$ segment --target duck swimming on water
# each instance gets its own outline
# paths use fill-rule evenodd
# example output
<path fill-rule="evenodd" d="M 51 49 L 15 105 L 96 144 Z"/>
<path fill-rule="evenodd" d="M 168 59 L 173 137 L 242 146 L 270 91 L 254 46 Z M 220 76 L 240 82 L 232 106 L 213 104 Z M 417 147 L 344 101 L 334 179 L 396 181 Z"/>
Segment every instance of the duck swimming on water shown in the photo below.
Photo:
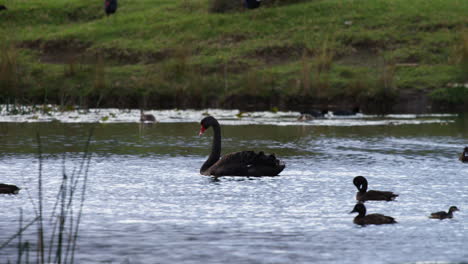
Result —
<path fill-rule="evenodd" d="M 155 119 L 154 115 L 150 114 L 144 114 L 143 110 L 141 108 L 140 111 L 140 121 L 143 122 L 156 122 L 156 117 Z"/>
<path fill-rule="evenodd" d="M 363 226 L 372 224 L 375 225 L 388 224 L 392 224 L 397 223 L 393 217 L 387 216 L 380 214 L 370 214 L 366 215 L 366 207 L 361 203 L 357 203 L 353 209 L 350 213 L 355 213 L 356 211 L 359 215 L 355 217 L 353 221 L 355 224 Z"/>
<path fill-rule="evenodd" d="M 200 170 L 200 174 L 210 176 L 253 176 L 257 177 L 266 176 L 277 176 L 285 167 L 285 163 L 276 158 L 274 154 L 266 155 L 262 151 L 257 153 L 253 151 L 243 151 L 226 154 L 221 157 L 221 127 L 217 120 L 213 116 L 208 116 L 201 120 L 201 127 L 199 135 L 202 135 L 208 128 L 212 127 L 214 132 L 212 150 L 208 158 L 202 166 Z"/>
<path fill-rule="evenodd" d="M 440 220 L 449 218 L 449 219 L 453 218 L 453 212 L 458 211 L 460 210 L 455 206 L 451 206 L 448 211 L 448 213 L 443 211 L 441 211 L 433 213 L 429 216 L 429 218 L 434 219 L 440 219 Z"/>
<path fill-rule="evenodd" d="M 0 183 L 0 194 L 18 194 L 20 189 L 16 186 L 14 185 L 4 184 Z"/>
<path fill-rule="evenodd" d="M 381 191 L 371 190 L 367 191 L 368 183 L 366 178 L 362 176 L 356 176 L 353 180 L 353 184 L 357 187 L 358 191 L 356 195 L 356 200 L 364 202 L 365 201 L 373 200 L 378 201 L 393 201 L 399 195 L 392 192 L 386 191 Z"/>

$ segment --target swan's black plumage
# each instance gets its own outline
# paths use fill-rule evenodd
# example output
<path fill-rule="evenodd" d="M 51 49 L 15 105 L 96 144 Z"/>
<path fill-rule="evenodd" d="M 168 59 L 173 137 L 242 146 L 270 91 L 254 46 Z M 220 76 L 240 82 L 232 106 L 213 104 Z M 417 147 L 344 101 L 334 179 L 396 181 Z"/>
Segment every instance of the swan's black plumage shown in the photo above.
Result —
<path fill-rule="evenodd" d="M 353 184 L 357 187 L 358 191 L 356 195 L 356 200 L 364 202 L 370 200 L 391 201 L 395 199 L 399 195 L 392 192 L 371 190 L 367 191 L 368 183 L 366 178 L 362 176 L 356 176 L 353 180 Z"/>
<path fill-rule="evenodd" d="M 370 214 L 366 215 L 366 207 L 361 203 L 357 203 L 353 209 L 350 213 L 355 213 L 356 211 L 359 215 L 354 218 L 353 222 L 358 225 L 362 225 L 363 226 L 372 224 L 375 225 L 388 224 L 392 224 L 397 223 L 393 217 L 387 216 L 380 214 Z"/>
<path fill-rule="evenodd" d="M 453 218 L 453 212 L 458 211 L 460 210 L 455 206 L 451 206 L 448 211 L 448 213 L 443 211 L 435 212 L 436 213 L 431 213 L 430 218 L 435 219 L 440 219 L 440 220 L 448 218 Z"/>
<path fill-rule="evenodd" d="M 21 189 L 14 185 L 4 184 L 0 183 L 0 194 L 17 194 L 19 191 Z"/>
<path fill-rule="evenodd" d="M 212 150 L 208 158 L 202 166 L 199 172 L 203 175 L 224 176 L 276 176 L 285 168 L 285 164 L 276 158 L 274 154 L 267 155 L 263 152 L 245 151 L 231 153 L 221 156 L 221 129 L 217 120 L 211 116 L 207 116 L 201 122 L 201 126 L 200 135 L 208 128 L 212 127 L 214 132 Z"/>

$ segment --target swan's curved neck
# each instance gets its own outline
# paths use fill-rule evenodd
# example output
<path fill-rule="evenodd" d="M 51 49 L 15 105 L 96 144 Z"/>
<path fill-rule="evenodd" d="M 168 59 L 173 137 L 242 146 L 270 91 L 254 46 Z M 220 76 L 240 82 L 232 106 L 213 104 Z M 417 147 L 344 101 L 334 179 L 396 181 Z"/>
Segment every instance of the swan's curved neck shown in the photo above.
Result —
<path fill-rule="evenodd" d="M 220 125 L 217 123 L 212 126 L 214 131 L 212 149 L 210 155 L 203 165 L 202 166 L 199 173 L 203 174 L 214 164 L 219 160 L 221 153 L 221 130 Z"/>

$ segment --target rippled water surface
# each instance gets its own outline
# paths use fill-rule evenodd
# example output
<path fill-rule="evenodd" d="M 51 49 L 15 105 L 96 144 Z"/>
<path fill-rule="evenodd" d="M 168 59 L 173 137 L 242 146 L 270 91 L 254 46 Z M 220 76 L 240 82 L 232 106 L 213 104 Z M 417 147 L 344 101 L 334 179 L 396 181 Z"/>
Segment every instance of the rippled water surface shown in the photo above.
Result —
<path fill-rule="evenodd" d="M 102 123 L 95 125 L 88 123 L 16 123 L 10 120 L 0 124 L 0 182 L 14 184 L 23 188 L 17 196 L 1 195 L 0 245 L 15 234 L 18 228 L 21 207 L 25 223 L 33 219 L 36 208 L 38 168 L 36 133 L 42 135 L 44 206 L 47 227 L 60 185 L 63 169 L 71 174 L 79 165 L 90 127 L 95 126 L 90 149 L 92 154 L 88 182 L 75 259 L 75 263 L 410 263 L 428 261 L 459 263 L 468 261 L 468 165 L 456 160 L 463 147 L 468 144 L 468 120 L 452 116 L 395 116 L 385 119 L 372 118 L 344 119 L 329 119 L 298 124 L 291 113 L 276 125 L 274 118 L 249 117 L 248 122 L 235 122 L 234 113 L 221 119 L 223 140 L 223 153 L 250 149 L 276 153 L 288 165 L 279 177 L 255 178 L 225 177 L 215 180 L 197 173 L 208 154 L 211 142 L 211 132 L 198 136 L 199 125 L 193 119 L 203 116 L 201 112 L 182 122 L 164 122 L 152 125 L 140 125 L 136 123 Z M 368 213 L 381 213 L 395 217 L 398 225 L 360 227 L 353 224 L 354 214 L 349 214 L 355 203 L 355 188 L 351 180 L 358 175 L 367 176 L 371 189 L 394 191 L 400 195 L 395 202 L 366 202 Z M 430 220 L 427 216 L 432 212 L 448 209 L 452 204 L 461 208 L 452 220 Z M 15 240 L 0 251 L 0 263 L 16 262 L 17 249 Z M 36 239 L 33 228 L 24 234 L 34 246 Z"/>

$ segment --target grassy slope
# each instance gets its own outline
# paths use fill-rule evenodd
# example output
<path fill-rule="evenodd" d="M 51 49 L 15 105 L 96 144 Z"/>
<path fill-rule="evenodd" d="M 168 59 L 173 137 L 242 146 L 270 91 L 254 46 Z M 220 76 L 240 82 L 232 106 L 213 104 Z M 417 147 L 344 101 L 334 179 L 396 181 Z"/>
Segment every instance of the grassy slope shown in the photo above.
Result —
<path fill-rule="evenodd" d="M 3 54 L 17 54 L 18 81 L 3 86 L 1 93 L 21 98 L 69 103 L 88 100 L 94 103 L 101 97 L 101 103 L 117 106 L 141 104 L 142 94 L 157 106 L 205 106 L 211 102 L 235 106 L 247 97 L 265 98 L 266 104 L 258 107 L 271 107 L 278 104 L 291 109 L 300 98 L 307 98 L 321 104 L 339 101 L 345 95 L 349 104 L 386 101 L 390 97 L 414 92 L 430 94 L 433 90 L 438 98 L 452 98 L 447 83 L 467 81 L 457 62 L 462 55 L 457 48 L 468 25 L 468 0 L 358 0 L 314 0 L 292 5 L 272 6 L 251 11 L 220 14 L 208 13 L 209 0 L 153 0 L 121 1 L 117 14 L 108 18 L 104 16 L 101 2 L 92 0 L 29 0 L 13 0 L 6 3 L 9 10 L 0 14 L 2 43 L 14 43 L 21 48 L 19 52 L 3 44 Z M 96 58 L 103 56 L 102 63 Z"/>

